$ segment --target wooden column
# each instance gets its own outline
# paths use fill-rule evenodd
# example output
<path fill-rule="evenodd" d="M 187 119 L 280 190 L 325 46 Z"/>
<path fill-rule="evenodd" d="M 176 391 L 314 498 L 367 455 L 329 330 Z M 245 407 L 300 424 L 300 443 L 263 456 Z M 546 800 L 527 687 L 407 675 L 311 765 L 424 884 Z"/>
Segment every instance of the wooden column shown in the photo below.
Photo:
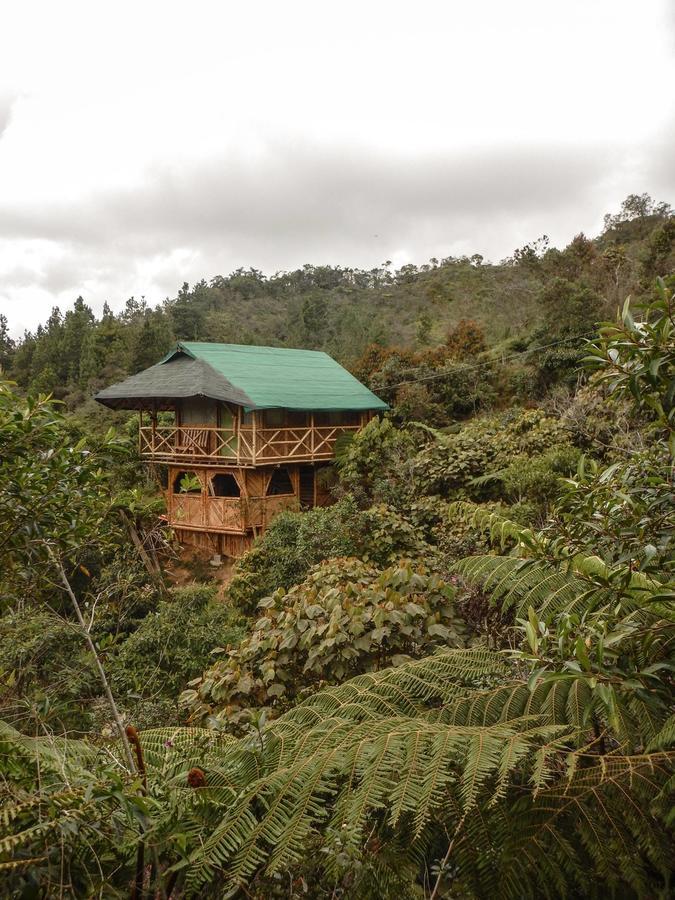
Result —
<path fill-rule="evenodd" d="M 236 448 L 236 457 L 237 465 L 241 465 L 241 455 L 240 440 L 242 417 L 242 406 L 236 406 L 236 418 L 233 416 L 233 427 L 235 431 Z"/>

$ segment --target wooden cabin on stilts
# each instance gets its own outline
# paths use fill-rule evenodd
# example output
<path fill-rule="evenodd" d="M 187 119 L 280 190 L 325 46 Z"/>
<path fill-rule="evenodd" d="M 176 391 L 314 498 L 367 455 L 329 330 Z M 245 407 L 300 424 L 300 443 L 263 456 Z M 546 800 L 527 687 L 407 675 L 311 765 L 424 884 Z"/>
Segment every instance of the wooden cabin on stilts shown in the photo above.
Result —
<path fill-rule="evenodd" d="M 159 363 L 98 393 L 95 400 L 113 409 L 140 410 L 139 447 L 143 460 L 166 466 L 167 516 L 179 540 L 229 556 L 240 556 L 280 510 L 325 506 L 331 498 L 318 473 L 334 459 L 336 442 L 344 435 L 353 435 L 387 405 L 324 352 L 201 342 L 180 342 Z"/>

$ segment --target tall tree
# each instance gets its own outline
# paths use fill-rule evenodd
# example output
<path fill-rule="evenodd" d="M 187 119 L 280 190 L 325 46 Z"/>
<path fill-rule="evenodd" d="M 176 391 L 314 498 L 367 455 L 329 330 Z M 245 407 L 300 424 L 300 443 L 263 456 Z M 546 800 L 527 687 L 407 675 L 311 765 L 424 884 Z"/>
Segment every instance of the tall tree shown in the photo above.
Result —
<path fill-rule="evenodd" d="M 15 347 L 15 343 L 11 338 L 9 334 L 9 330 L 7 318 L 4 314 L 0 314 L 0 375 L 9 370 L 13 351 Z"/>
<path fill-rule="evenodd" d="M 82 352 L 95 323 L 95 318 L 90 307 L 85 304 L 83 299 L 80 295 L 76 300 L 72 310 L 67 311 L 63 321 L 62 336 L 62 362 L 67 380 L 72 383 L 80 380 L 81 358 Z"/>

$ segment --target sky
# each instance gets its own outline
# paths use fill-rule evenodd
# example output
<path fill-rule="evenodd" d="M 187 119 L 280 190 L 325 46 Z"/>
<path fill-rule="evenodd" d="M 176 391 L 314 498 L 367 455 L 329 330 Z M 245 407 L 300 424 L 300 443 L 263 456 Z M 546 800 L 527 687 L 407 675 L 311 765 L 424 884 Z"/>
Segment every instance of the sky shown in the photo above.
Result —
<path fill-rule="evenodd" d="M 250 0 L 246 3 L 154 0 L 107 3 L 23 0 L 0 7 L 0 306 L 15 336 L 45 320 L 54 304 L 66 309 L 79 294 L 99 313 L 105 301 L 118 311 L 132 294 L 155 305 L 187 283 L 252 266 L 270 274 L 309 263 L 367 267 L 478 253 L 495 262 L 543 234 L 562 247 L 577 233 L 598 234 L 605 212 L 616 212 L 627 193 L 649 192 L 655 200 L 675 201 L 675 5 L 667 0 L 532 0 L 322 0 Z"/>

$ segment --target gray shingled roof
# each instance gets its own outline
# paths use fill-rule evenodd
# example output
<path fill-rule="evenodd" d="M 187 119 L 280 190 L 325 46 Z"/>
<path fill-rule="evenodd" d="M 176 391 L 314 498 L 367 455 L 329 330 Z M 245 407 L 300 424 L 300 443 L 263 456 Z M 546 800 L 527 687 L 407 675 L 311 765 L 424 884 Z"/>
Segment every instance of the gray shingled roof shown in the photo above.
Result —
<path fill-rule="evenodd" d="M 175 356 L 169 364 L 159 363 L 101 391 L 94 397 L 97 401 L 113 409 L 144 408 L 170 406 L 173 400 L 200 396 L 250 407 L 254 406 L 250 397 L 202 359 L 195 359 L 188 356 Z"/>
<path fill-rule="evenodd" d="M 199 342 L 179 342 L 175 348 L 158 364 L 100 392 L 94 399 L 112 408 L 170 408 L 172 400 L 199 396 L 242 405 L 246 410 L 276 408 L 319 411 L 344 410 L 385 410 L 388 406 L 326 353 L 317 351 Z"/>

